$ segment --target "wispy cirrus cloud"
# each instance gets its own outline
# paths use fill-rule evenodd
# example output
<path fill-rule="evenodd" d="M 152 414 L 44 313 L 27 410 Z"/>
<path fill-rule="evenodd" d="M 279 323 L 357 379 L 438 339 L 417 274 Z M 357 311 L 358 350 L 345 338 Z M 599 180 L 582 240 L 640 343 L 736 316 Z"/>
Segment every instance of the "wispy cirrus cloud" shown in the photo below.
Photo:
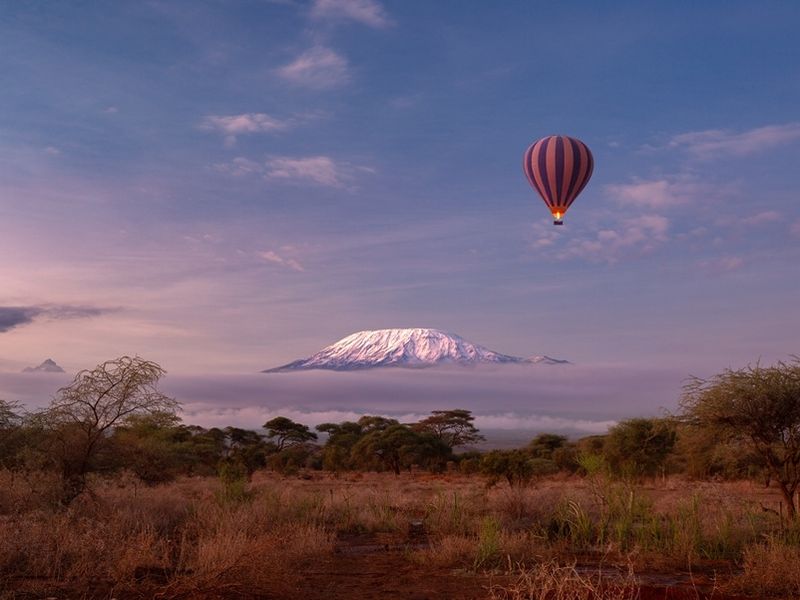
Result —
<path fill-rule="evenodd" d="M 671 138 L 668 143 L 667 147 L 684 149 L 697 158 L 709 160 L 722 156 L 746 156 L 774 148 L 786 144 L 800 140 L 800 122 L 791 122 L 786 124 L 771 125 L 755 128 L 739 132 L 721 129 L 714 129 L 682 133 Z"/>
<path fill-rule="evenodd" d="M 43 317 L 56 320 L 88 318 L 101 315 L 116 309 L 111 309 L 87 306 L 71 305 L 32 305 L 30 306 L 0 306 L 0 333 L 6 332 L 17 327 L 29 324 L 38 318 Z"/>
<path fill-rule="evenodd" d="M 723 256 L 718 258 L 705 259 L 698 262 L 699 267 L 707 271 L 718 274 L 727 273 L 738 270 L 745 265 L 745 260 L 739 256 Z"/>
<path fill-rule="evenodd" d="M 267 250 L 258 253 L 259 257 L 266 262 L 299 272 L 304 272 L 305 270 L 304 266 L 296 259 L 284 256 L 273 250 Z"/>
<path fill-rule="evenodd" d="M 345 84 L 351 80 L 350 66 L 347 59 L 333 50 L 323 46 L 315 46 L 304 52 L 287 64 L 277 69 L 277 74 L 285 80 L 293 84 L 314 89 L 325 89 L 337 87 Z"/>
<path fill-rule="evenodd" d="M 207 115 L 201 120 L 200 128 L 205 130 L 218 132 L 224 135 L 226 144 L 231 145 L 235 144 L 237 136 L 246 134 L 263 133 L 271 133 L 284 130 L 290 127 L 293 122 L 289 119 L 279 119 L 264 113 L 244 113 L 235 115 Z"/>
<path fill-rule="evenodd" d="M 260 175 L 266 180 L 270 181 L 300 184 L 308 184 L 336 188 L 344 188 L 353 182 L 357 172 L 374 173 L 372 168 L 338 160 L 326 155 L 301 157 L 279 156 L 268 157 L 264 162 L 254 161 L 245 157 L 237 157 L 228 162 L 215 164 L 213 168 L 220 172 L 239 177 L 256 174 Z"/>
<path fill-rule="evenodd" d="M 374 0 L 315 0 L 311 9 L 311 17 L 317 20 L 355 21 L 370 27 L 381 29 L 389 27 L 392 23 L 382 5 Z"/>
<path fill-rule="evenodd" d="M 745 217 L 740 222 L 745 225 L 757 225 L 771 223 L 779 221 L 781 219 L 781 215 L 778 211 L 772 210 L 767 210 Z"/>

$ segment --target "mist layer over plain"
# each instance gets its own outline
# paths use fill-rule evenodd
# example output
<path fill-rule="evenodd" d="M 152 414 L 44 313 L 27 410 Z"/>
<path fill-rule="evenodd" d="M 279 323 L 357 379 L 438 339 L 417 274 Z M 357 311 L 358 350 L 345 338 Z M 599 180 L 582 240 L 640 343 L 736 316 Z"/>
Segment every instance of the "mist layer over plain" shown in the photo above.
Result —
<path fill-rule="evenodd" d="M 602 433 L 616 421 L 636 416 L 654 416 L 676 408 L 682 383 L 687 374 L 665 369 L 633 369 L 628 367 L 567 365 L 505 365 L 501 367 L 404 369 L 387 368 L 352 372 L 313 371 L 298 373 L 223 375 L 167 375 L 161 383 L 162 390 L 182 402 L 184 422 L 208 427 L 229 425 L 256 429 L 272 416 L 283 415 L 312 426 L 323 422 L 354 420 L 365 414 L 380 414 L 412 422 L 434 410 L 461 408 L 472 410 L 478 427 L 487 432 L 559 432 L 574 436 Z M 29 410 L 46 405 L 59 387 L 70 382 L 71 374 L 0 374 L 0 397 L 23 402 Z"/>

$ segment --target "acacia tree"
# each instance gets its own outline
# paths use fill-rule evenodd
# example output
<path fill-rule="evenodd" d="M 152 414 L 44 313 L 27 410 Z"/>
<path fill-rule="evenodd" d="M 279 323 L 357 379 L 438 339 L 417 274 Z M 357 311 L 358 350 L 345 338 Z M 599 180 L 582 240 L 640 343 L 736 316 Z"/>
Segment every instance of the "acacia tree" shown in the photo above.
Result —
<path fill-rule="evenodd" d="M 180 470 L 178 448 L 176 437 L 179 432 L 180 417 L 173 413 L 162 413 L 158 412 L 132 415 L 125 419 L 123 423 L 115 427 L 109 441 L 113 446 L 111 450 L 113 454 L 112 464 L 130 469 L 140 480 L 149 485 L 166 482 L 175 478 Z"/>
<path fill-rule="evenodd" d="M 0 399 L 0 430 L 12 429 L 20 424 L 22 419 L 19 414 L 20 408 L 19 403 L 7 401 Z"/>
<path fill-rule="evenodd" d="M 86 475 L 96 467 L 96 460 L 108 441 L 112 429 L 132 416 L 159 413 L 174 414 L 179 408 L 179 403 L 158 391 L 158 381 L 166 372 L 159 364 L 136 357 L 124 356 L 102 363 L 93 369 L 79 372 L 68 386 L 59 389 L 49 407 L 36 415 L 35 423 L 45 431 L 51 443 L 49 455 L 60 470 L 62 481 L 61 503 L 67 505 L 86 489 Z"/>
<path fill-rule="evenodd" d="M 0 467 L 10 468 L 16 461 L 16 456 L 19 449 L 21 438 L 20 431 L 23 420 L 20 415 L 21 407 L 18 403 L 11 401 L 7 401 L 0 399 Z"/>
<path fill-rule="evenodd" d="M 762 458 L 770 474 L 777 482 L 786 503 L 789 517 L 793 519 L 797 516 L 795 494 L 800 484 L 800 358 L 789 363 L 779 362 L 772 367 L 750 366 L 737 370 L 728 369 L 708 380 L 694 377 L 686 384 L 681 401 L 684 419 L 691 425 L 703 428 L 723 439 L 744 441 Z"/>
<path fill-rule="evenodd" d="M 351 453 L 353 447 L 363 435 L 363 427 L 358 423 L 347 421 L 340 423 L 323 423 L 315 427 L 317 431 L 324 433 L 328 436 L 322 451 L 323 468 L 335 472 L 351 468 L 353 464 Z"/>
<path fill-rule="evenodd" d="M 398 476 L 403 465 L 402 459 L 405 448 L 413 444 L 416 440 L 415 433 L 405 425 L 395 423 L 384 427 L 375 427 L 358 440 L 352 449 L 352 455 L 361 465 L 368 467 L 377 462 L 393 471 Z"/>
<path fill-rule="evenodd" d="M 386 419 L 381 423 L 387 426 L 375 427 L 363 435 L 352 447 L 351 455 L 356 462 L 367 468 L 382 466 L 399 475 L 402 468 L 416 465 L 441 468 L 449 457 L 451 449 L 436 437 L 428 433 L 415 431 L 408 426 Z"/>
<path fill-rule="evenodd" d="M 531 458 L 530 454 L 520 449 L 513 450 L 493 450 L 483 455 L 480 462 L 480 471 L 484 474 L 489 476 L 492 485 L 502 477 L 506 478 L 511 487 L 523 487 L 527 485 L 535 478 L 551 474 L 558 470 L 556 466 L 551 460 L 538 458 Z"/>
<path fill-rule="evenodd" d="M 547 433 L 540 433 L 527 445 L 527 449 L 535 458 L 552 459 L 555 451 L 564 447 L 568 444 L 568 438 L 562 435 Z"/>
<path fill-rule="evenodd" d="M 278 416 L 265 423 L 263 426 L 267 431 L 267 437 L 276 444 L 278 451 L 281 451 L 290 446 L 306 443 L 317 439 L 317 435 L 314 432 L 310 431 L 308 426 L 296 422 L 286 417 Z"/>
<path fill-rule="evenodd" d="M 236 464 L 243 468 L 248 479 L 252 477 L 253 473 L 258 469 L 266 467 L 268 455 L 278 450 L 275 444 L 265 441 L 263 436 L 257 432 L 229 426 L 224 429 L 226 444 L 224 462 Z"/>
<path fill-rule="evenodd" d="M 632 418 L 618 423 L 611 428 L 604 442 L 603 453 L 608 463 L 617 474 L 636 476 L 654 476 L 662 469 L 676 442 L 676 433 L 674 424 L 670 419 L 648 418 Z"/>
<path fill-rule="evenodd" d="M 413 425 L 414 430 L 432 433 L 451 448 L 481 441 L 485 439 L 474 425 L 474 418 L 469 410 L 458 409 L 435 411 L 428 417 Z"/>

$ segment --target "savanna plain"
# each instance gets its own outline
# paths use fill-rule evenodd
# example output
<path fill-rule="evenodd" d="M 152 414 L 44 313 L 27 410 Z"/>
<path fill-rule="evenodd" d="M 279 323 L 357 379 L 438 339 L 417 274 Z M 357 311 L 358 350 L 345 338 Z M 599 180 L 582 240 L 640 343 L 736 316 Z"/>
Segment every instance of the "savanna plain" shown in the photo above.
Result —
<path fill-rule="evenodd" d="M 604 435 L 576 439 L 540 432 L 524 448 L 480 451 L 482 438 L 468 409 L 437 410 L 414 424 L 376 415 L 310 427 L 278 415 L 258 430 L 200 427 L 181 423 L 178 403 L 157 391 L 163 368 L 139 358 L 122 357 L 78 374 L 45 409 L 27 413 L 19 404 L 0 401 L 0 599 L 46 598 L 327 598 L 431 598 L 521 600 L 696 598 L 800 598 L 800 528 L 796 498 L 800 475 L 800 362 L 751 367 L 688 383 L 679 415 L 621 420 Z"/>
<path fill-rule="evenodd" d="M 611 481 L 604 476 L 554 475 L 526 486 L 492 485 L 481 475 L 410 473 L 347 473 L 303 472 L 289 476 L 260 471 L 245 485 L 210 477 L 184 477 L 166 484 L 146 486 L 129 474 L 102 481 L 64 510 L 40 497 L 32 502 L 29 487 L 50 485 L 4 472 L 0 497 L 0 558 L 2 598 L 228 598 L 478 598 L 504 599 L 800 597 L 800 536 L 768 508 L 778 509 L 780 500 L 776 491 L 754 482 L 703 482 L 672 476 L 634 484 Z"/>

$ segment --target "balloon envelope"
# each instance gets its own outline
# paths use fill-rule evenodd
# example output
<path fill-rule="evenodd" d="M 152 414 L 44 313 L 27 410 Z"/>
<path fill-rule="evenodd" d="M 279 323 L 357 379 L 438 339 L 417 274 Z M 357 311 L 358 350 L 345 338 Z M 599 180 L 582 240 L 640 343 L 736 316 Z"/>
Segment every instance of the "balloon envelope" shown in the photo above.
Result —
<path fill-rule="evenodd" d="M 534 142 L 525 153 L 523 161 L 523 169 L 531 186 L 537 191 L 547 205 L 553 215 L 555 224 L 561 224 L 561 219 L 579 194 L 584 188 L 592 175 L 594 163 L 592 155 L 588 147 L 581 141 L 568 136 L 552 135 Z"/>

